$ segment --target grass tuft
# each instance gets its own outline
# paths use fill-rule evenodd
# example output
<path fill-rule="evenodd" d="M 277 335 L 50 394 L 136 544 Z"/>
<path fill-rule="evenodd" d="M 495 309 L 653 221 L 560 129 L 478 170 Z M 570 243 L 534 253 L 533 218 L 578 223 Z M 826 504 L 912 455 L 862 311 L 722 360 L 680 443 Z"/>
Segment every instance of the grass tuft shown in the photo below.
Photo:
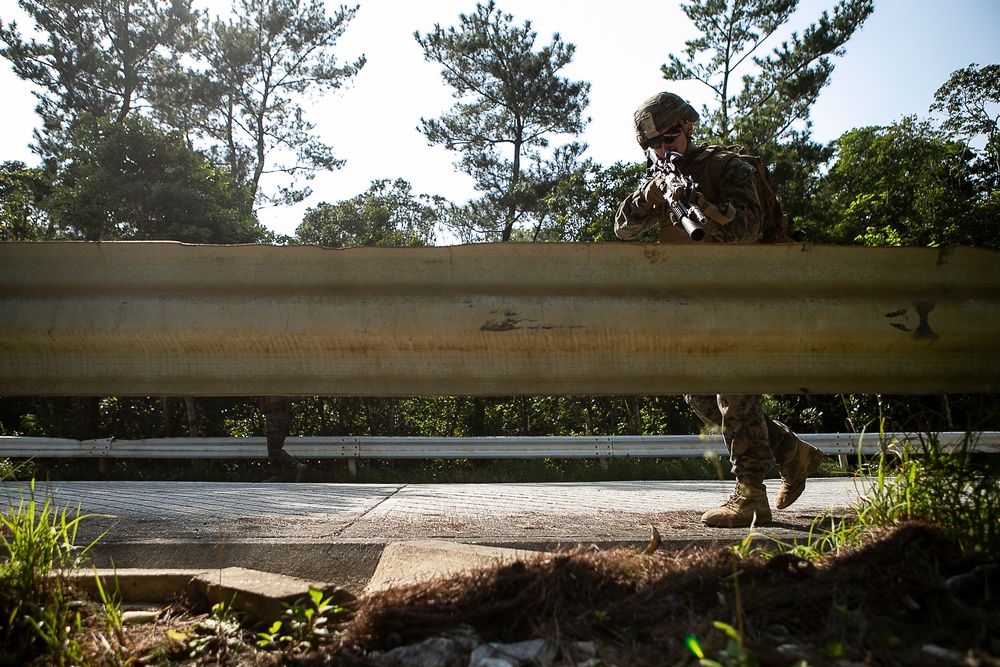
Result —
<path fill-rule="evenodd" d="M 58 509 L 46 493 L 44 501 L 36 501 L 36 487 L 32 480 L 29 496 L 9 506 L 9 512 L 0 515 L 0 599 L 0 665 L 21 665 L 44 656 L 53 665 L 89 665 L 88 652 L 79 639 L 86 612 L 69 588 L 67 575 L 82 564 L 86 553 L 93 543 L 83 548 L 75 546 L 77 530 L 82 517 L 78 509 L 73 515 L 68 508 Z"/>

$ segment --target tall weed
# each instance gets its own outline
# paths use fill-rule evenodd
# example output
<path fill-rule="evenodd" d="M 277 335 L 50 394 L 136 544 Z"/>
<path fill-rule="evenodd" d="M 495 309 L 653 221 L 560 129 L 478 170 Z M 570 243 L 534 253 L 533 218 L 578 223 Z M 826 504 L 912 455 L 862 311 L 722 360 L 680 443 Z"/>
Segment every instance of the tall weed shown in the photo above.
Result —
<path fill-rule="evenodd" d="M 859 509 L 859 519 L 869 523 L 890 523 L 900 519 L 915 518 L 927 521 L 955 540 L 966 554 L 990 557 L 1000 555 L 1000 464 L 995 455 L 975 454 L 975 434 L 967 434 L 960 444 L 953 448 L 944 448 L 936 434 L 925 434 L 897 444 L 899 454 L 898 473 L 888 482 L 879 477 L 875 492 Z"/>
<path fill-rule="evenodd" d="M 813 558 L 862 542 L 870 530 L 904 520 L 919 519 L 936 527 L 956 542 L 967 555 L 994 559 L 1000 556 L 1000 459 L 994 454 L 977 454 L 974 449 L 976 435 L 969 432 L 957 447 L 943 447 L 937 434 L 921 434 L 902 440 L 885 443 L 870 476 L 857 478 L 859 500 L 854 507 L 854 516 L 836 523 L 829 529 L 818 528 L 828 517 L 817 518 L 805 544 L 782 545 L 782 550 Z"/>
<path fill-rule="evenodd" d="M 35 485 L 32 481 L 29 497 L 20 499 L 16 507 L 10 502 L 8 512 L 0 514 L 0 558 L 5 559 L 0 565 L 0 665 L 21 665 L 45 655 L 49 665 L 85 665 L 89 660 L 85 648 L 77 638 L 81 633 L 81 610 L 68 588 L 66 575 L 81 564 L 87 551 L 94 543 L 82 548 L 76 546 L 77 529 L 82 518 L 77 507 L 76 515 L 71 515 L 68 508 L 56 508 L 47 493 L 43 502 L 37 502 Z"/>

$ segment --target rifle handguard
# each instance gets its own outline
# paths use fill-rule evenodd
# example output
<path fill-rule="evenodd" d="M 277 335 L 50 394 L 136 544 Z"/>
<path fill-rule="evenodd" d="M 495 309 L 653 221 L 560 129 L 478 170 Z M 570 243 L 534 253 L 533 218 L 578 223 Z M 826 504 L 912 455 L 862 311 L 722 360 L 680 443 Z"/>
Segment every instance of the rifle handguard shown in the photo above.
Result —
<path fill-rule="evenodd" d="M 676 153 L 668 153 L 663 160 L 651 159 L 649 174 L 650 178 L 654 178 L 657 173 L 662 174 L 664 181 L 664 197 L 675 219 L 693 241 L 701 241 L 705 236 L 704 224 L 708 222 L 706 216 L 696 203 L 698 195 L 696 191 L 696 185 L 691 178 L 682 174 L 675 162 L 680 159 L 680 155 Z"/>

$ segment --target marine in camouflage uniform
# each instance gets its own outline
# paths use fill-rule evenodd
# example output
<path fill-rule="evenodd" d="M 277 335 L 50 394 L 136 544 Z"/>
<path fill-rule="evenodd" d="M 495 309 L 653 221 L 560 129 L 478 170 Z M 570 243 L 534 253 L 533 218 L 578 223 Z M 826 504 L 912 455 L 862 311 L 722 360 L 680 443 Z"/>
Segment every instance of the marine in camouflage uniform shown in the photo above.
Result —
<path fill-rule="evenodd" d="M 702 208 L 707 213 L 706 236 L 700 243 L 709 242 L 747 244 L 760 242 L 762 235 L 760 216 L 761 211 L 754 183 L 755 168 L 739 158 L 725 160 L 718 180 L 710 178 L 714 161 L 723 159 L 723 152 L 712 149 L 705 145 L 693 146 L 683 155 L 679 165 L 682 173 L 691 176 L 699 186 L 703 197 Z M 664 201 L 659 177 L 648 181 L 621 204 L 616 217 L 615 233 L 620 239 L 631 240 L 653 225 L 659 226 L 659 242 L 664 243 L 679 243 L 692 242 L 685 231 L 675 223 L 672 213 Z"/>
<path fill-rule="evenodd" d="M 269 396 L 260 398 L 260 405 L 266 416 L 265 434 L 267 441 L 268 458 L 271 475 L 264 482 L 281 482 L 292 478 L 297 482 L 302 481 L 306 469 L 305 465 L 284 449 L 284 443 L 291 427 L 291 398 L 286 396 Z"/>
<path fill-rule="evenodd" d="M 801 495 L 807 477 L 820 467 L 822 452 L 800 440 L 789 428 L 765 416 L 760 396 L 720 394 L 716 395 L 686 395 L 685 400 L 705 423 L 721 430 L 737 481 L 735 492 L 721 507 L 705 513 L 701 519 L 709 526 L 737 527 L 768 523 L 772 517 L 763 480 L 777 462 L 783 481 L 775 502 L 778 509 L 785 509 Z M 747 244 L 759 243 L 763 236 L 761 208 L 754 182 L 755 168 L 728 151 L 705 145 L 694 145 L 690 137 L 699 114 L 681 98 L 670 93 L 661 93 L 646 100 L 633 116 L 637 139 L 641 147 L 660 159 L 669 151 L 681 153 L 680 171 L 696 182 L 703 199 L 698 204 L 706 215 L 704 242 Z M 691 243 L 686 232 L 678 225 L 664 199 L 662 177 L 657 175 L 648 180 L 621 204 L 615 220 L 615 233 L 624 240 L 634 239 L 651 226 L 658 226 L 660 243 Z"/>

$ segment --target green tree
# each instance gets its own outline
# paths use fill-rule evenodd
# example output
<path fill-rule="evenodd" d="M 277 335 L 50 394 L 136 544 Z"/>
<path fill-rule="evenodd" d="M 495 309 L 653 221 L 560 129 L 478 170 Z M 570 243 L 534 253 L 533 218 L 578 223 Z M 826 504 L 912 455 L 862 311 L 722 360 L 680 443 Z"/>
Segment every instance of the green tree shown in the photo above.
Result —
<path fill-rule="evenodd" d="M 975 63 L 954 72 L 946 83 L 937 90 L 931 110 L 946 114 L 941 127 L 956 137 L 969 142 L 979 137 L 985 137 L 982 170 L 988 191 L 996 190 L 1000 182 L 1000 105 L 1000 65 L 994 64 L 980 67 Z"/>
<path fill-rule="evenodd" d="M 542 199 L 539 215 L 547 218 L 541 234 L 532 240 L 557 241 L 619 241 L 614 233 L 614 219 L 621 202 L 633 192 L 643 173 L 645 165 L 640 163 L 627 164 L 620 161 L 606 168 L 588 160 L 566 178 L 560 181 L 554 189 Z"/>
<path fill-rule="evenodd" d="M 334 157 L 332 147 L 318 139 L 301 103 L 306 96 L 316 96 L 348 84 L 366 62 L 363 56 L 351 64 L 339 65 L 333 49 L 355 15 L 357 8 L 342 7 L 328 17 L 322 0 L 236 0 L 232 19 L 215 21 L 201 32 L 195 53 L 199 66 L 169 77 L 173 85 L 161 86 L 157 106 L 158 118 L 181 130 L 192 141 L 205 143 L 214 162 L 227 165 L 237 183 L 248 188 L 254 203 L 287 204 L 300 201 L 310 194 L 309 188 L 298 186 L 319 171 L 341 168 L 343 161 Z M 273 190 L 262 191 L 262 180 L 266 174 L 279 180 Z"/>
<path fill-rule="evenodd" d="M 0 165 L 0 242 L 49 240 L 55 238 L 55 231 L 47 215 L 41 206 L 41 202 L 49 191 L 48 180 L 41 169 L 27 167 L 24 163 L 17 161 L 8 161 Z"/>
<path fill-rule="evenodd" d="M 739 144 L 748 147 L 768 164 L 785 211 L 797 218 L 807 213 L 816 192 L 821 167 L 830 158 L 830 150 L 811 140 L 810 110 L 834 72 L 833 56 L 843 55 L 846 42 L 860 28 L 873 10 L 873 0 L 842 0 L 834 7 L 832 16 L 826 11 L 800 34 L 795 31 L 768 54 L 764 54 L 765 45 L 789 22 L 798 7 L 799 0 L 693 0 L 681 6 L 701 36 L 687 42 L 682 59 L 672 53 L 661 69 L 668 81 L 693 80 L 704 84 L 713 93 L 714 105 L 703 105 L 700 124 L 709 141 L 724 145 Z"/>
<path fill-rule="evenodd" d="M 71 144 L 59 158 L 51 193 L 44 199 L 44 205 L 55 224 L 70 237 L 91 240 L 135 239 L 140 240 L 165 239 L 197 243 L 244 243 L 260 241 L 266 234 L 249 211 L 247 192 L 233 184 L 226 170 L 212 167 L 204 157 L 186 147 L 178 136 L 161 134 L 149 121 L 134 115 L 119 123 L 105 119 L 81 118 Z"/>
<path fill-rule="evenodd" d="M 374 181 L 366 192 L 351 199 L 334 204 L 324 203 L 307 211 L 295 234 L 299 242 L 336 248 L 360 246 L 425 246 L 434 244 L 434 227 L 438 219 L 438 210 L 445 204 L 441 198 L 425 195 L 413 196 L 410 183 L 400 178 L 392 182 L 387 179 Z"/>
<path fill-rule="evenodd" d="M 801 136 L 786 143 L 763 147 L 758 153 L 768 168 L 784 212 L 790 215 L 796 221 L 810 218 L 820 189 L 823 175 L 822 168 L 830 162 L 834 152 L 832 144 L 823 145 Z M 806 240 L 813 241 L 820 240 L 807 233 Z M 796 228 L 803 227 L 797 223 Z"/>
<path fill-rule="evenodd" d="M 975 156 L 963 143 L 951 140 L 928 122 L 908 117 L 888 127 L 868 127 L 849 131 L 835 142 L 834 162 L 824 180 L 821 197 L 824 220 L 811 231 L 835 243 L 863 243 L 869 245 L 901 245 L 934 246 L 950 244 L 997 245 L 996 218 L 984 218 L 970 162 Z"/>
<path fill-rule="evenodd" d="M 429 141 L 463 153 L 456 167 L 472 177 L 483 196 L 464 210 L 453 211 L 452 222 L 465 230 L 464 235 L 511 241 L 517 226 L 539 229 L 539 202 L 573 171 L 586 145 L 572 142 L 549 151 L 551 135 L 580 135 L 589 119 L 582 115 L 588 103 L 589 83 L 571 81 L 559 75 L 559 71 L 571 62 L 575 49 L 554 33 L 551 44 L 534 51 L 537 34 L 531 30 L 530 20 L 517 27 L 511 14 L 502 13 L 492 1 L 477 5 L 475 13 L 459 15 L 460 26 L 443 29 L 438 23 L 429 34 L 414 33 L 427 61 L 441 64 L 443 80 L 453 88 L 457 103 L 438 119 L 421 119 L 420 130 Z"/>
<path fill-rule="evenodd" d="M 190 9 L 190 0 L 19 0 L 18 4 L 34 21 L 34 29 L 41 37 L 24 39 L 16 23 L 0 24 L 1 55 L 9 60 L 15 74 L 38 87 L 39 105 L 35 108 L 43 122 L 41 132 L 36 131 L 37 148 L 44 157 L 60 151 L 70 135 L 76 119 L 83 113 L 94 117 L 110 117 L 120 123 L 151 94 L 150 86 L 155 72 L 165 68 L 182 46 L 197 17 Z"/>
<path fill-rule="evenodd" d="M 697 39 L 687 41 L 683 60 L 672 54 L 662 68 L 664 78 L 671 81 L 696 80 L 712 90 L 716 105 L 714 110 L 704 105 L 701 122 L 710 136 L 723 144 L 741 143 L 755 150 L 798 137 L 796 127 L 803 127 L 807 135 L 810 109 L 831 78 L 834 68 L 831 56 L 843 54 L 845 44 L 873 11 L 873 0 L 841 0 L 834 8 L 832 17 L 826 11 L 800 35 L 794 32 L 768 55 L 759 55 L 765 44 L 793 16 L 799 0 L 694 0 L 680 6 L 701 34 Z"/>

